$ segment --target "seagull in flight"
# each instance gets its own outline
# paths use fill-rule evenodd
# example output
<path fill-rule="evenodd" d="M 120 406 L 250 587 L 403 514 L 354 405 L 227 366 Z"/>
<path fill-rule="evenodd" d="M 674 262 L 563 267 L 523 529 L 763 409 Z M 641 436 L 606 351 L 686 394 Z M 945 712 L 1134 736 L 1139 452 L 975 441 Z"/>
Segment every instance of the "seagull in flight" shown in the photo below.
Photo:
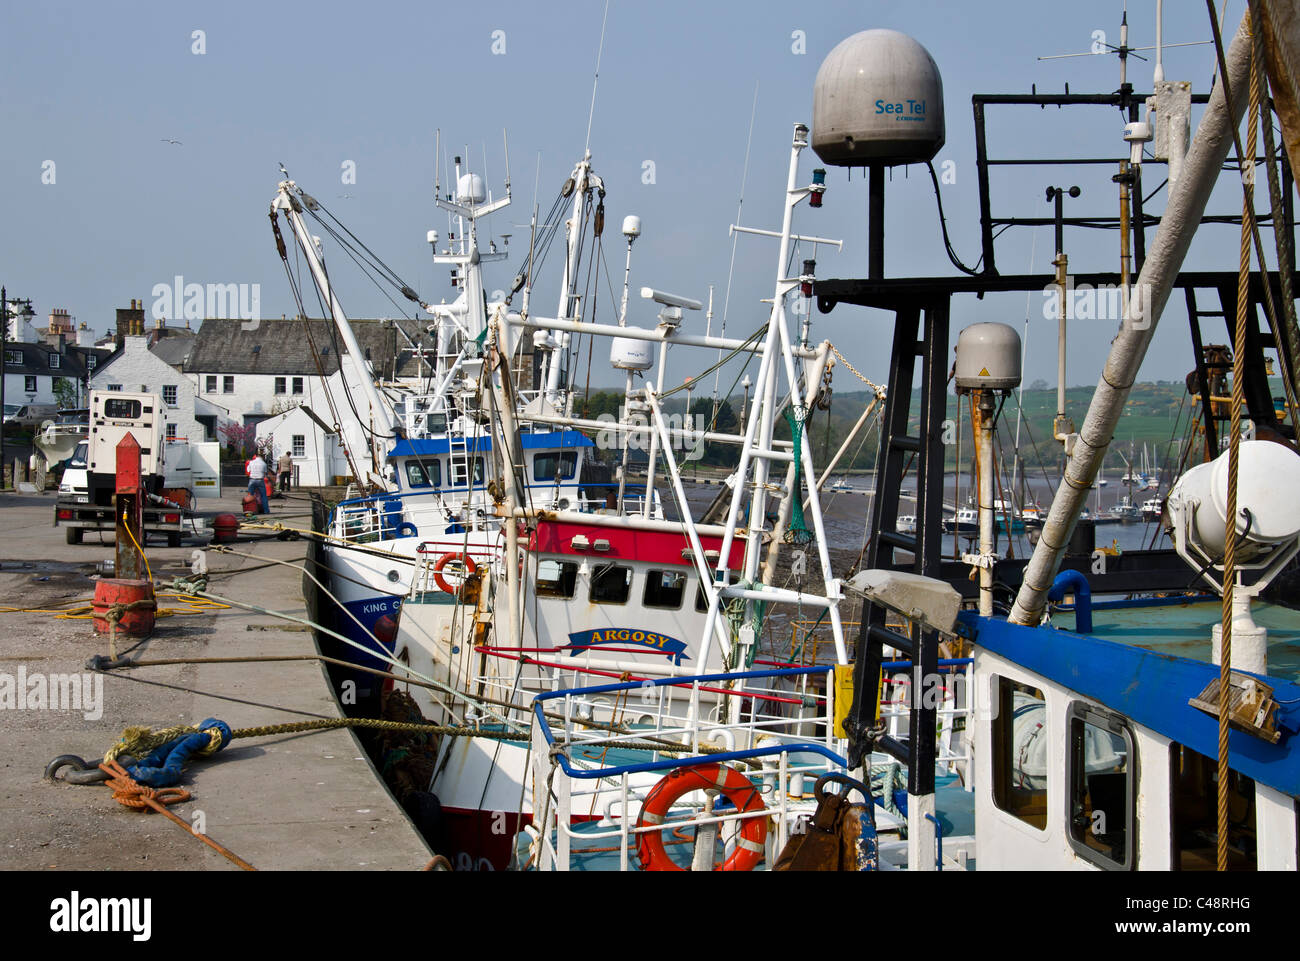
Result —
<path fill-rule="evenodd" d="M 161 142 L 165 142 L 170 144 L 179 145 L 184 145 L 178 140 L 167 138 L 160 138 Z"/>

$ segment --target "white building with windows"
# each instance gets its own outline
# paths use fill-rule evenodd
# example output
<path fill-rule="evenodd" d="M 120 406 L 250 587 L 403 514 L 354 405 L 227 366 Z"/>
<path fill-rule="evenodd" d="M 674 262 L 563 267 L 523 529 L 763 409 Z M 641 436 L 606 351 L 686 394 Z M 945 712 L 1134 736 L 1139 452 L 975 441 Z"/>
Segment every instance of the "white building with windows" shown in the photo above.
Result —
<path fill-rule="evenodd" d="M 268 436 L 272 438 L 275 458 L 287 451 L 293 457 L 297 485 L 310 487 L 331 485 L 338 478 L 349 476 L 351 471 L 338 436 L 323 418 L 319 416 L 308 405 L 303 405 L 257 423 L 257 437 L 259 441 Z"/>
<path fill-rule="evenodd" d="M 197 396 L 193 383 L 187 376 L 149 349 L 148 338 L 144 336 L 126 336 L 120 349 L 98 365 L 90 377 L 90 387 L 96 390 L 139 391 L 160 393 L 164 403 L 165 436 L 173 441 L 188 440 L 191 444 L 218 439 L 216 429 L 219 422 L 230 419 L 228 411 Z"/>

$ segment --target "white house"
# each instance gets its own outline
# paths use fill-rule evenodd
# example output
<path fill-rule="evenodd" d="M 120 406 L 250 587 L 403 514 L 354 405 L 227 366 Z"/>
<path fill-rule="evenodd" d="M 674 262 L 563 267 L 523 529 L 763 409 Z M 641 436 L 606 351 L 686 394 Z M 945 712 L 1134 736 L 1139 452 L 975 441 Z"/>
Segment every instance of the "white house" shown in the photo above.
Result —
<path fill-rule="evenodd" d="M 207 318 L 202 323 L 182 368 L 194 385 L 198 396 L 230 411 L 231 418 L 247 426 L 275 416 L 297 405 L 310 405 L 324 418 L 329 408 L 322 384 L 340 370 L 339 350 L 343 347 L 329 320 L 265 319 L 255 323 L 234 318 Z M 375 320 L 352 320 L 352 328 L 374 375 L 389 379 L 415 369 L 417 363 L 405 349 L 407 340 L 392 326 Z M 416 341 L 426 334 L 411 320 L 401 320 L 401 327 Z M 336 403 L 346 403 L 346 395 L 338 395 Z"/>
<path fill-rule="evenodd" d="M 193 382 L 187 376 L 150 350 L 146 336 L 125 336 L 122 347 L 97 366 L 90 378 L 91 389 L 101 390 L 149 391 L 161 394 L 164 403 L 165 437 L 174 440 L 186 439 L 193 444 L 216 439 L 215 428 L 219 421 L 229 419 L 229 412 L 196 396 Z"/>
<path fill-rule="evenodd" d="M 287 451 L 293 458 L 298 484 L 304 486 L 324 486 L 334 483 L 334 478 L 348 476 L 351 472 L 338 437 L 332 428 L 307 405 L 302 405 L 257 423 L 257 437 L 259 442 L 268 435 L 273 441 L 275 458 Z"/>

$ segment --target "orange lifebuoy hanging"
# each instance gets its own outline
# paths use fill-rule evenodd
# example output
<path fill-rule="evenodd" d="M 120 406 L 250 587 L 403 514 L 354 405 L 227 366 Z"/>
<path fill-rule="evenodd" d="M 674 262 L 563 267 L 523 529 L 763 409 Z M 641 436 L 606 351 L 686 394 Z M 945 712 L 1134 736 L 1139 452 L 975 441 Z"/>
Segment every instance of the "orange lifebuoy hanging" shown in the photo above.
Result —
<path fill-rule="evenodd" d="M 445 567 L 452 561 L 458 561 L 464 569 L 464 575 L 466 579 L 475 573 L 477 568 L 475 562 L 465 553 L 451 552 L 443 555 L 437 562 L 434 568 L 434 580 L 438 587 L 443 591 L 449 594 L 455 594 L 461 585 L 452 586 L 442 573 Z"/>
<path fill-rule="evenodd" d="M 663 824 L 668 811 L 683 796 L 691 791 L 702 790 L 722 793 L 734 805 L 738 813 L 760 812 L 765 809 L 759 791 L 749 779 L 733 768 L 718 764 L 704 764 L 675 769 L 659 781 L 646 796 L 636 824 L 637 828 Z M 763 858 L 767 833 L 767 817 L 755 816 L 741 821 L 734 851 L 716 871 L 748 871 L 757 866 Z M 686 870 L 669 859 L 660 830 L 638 834 L 638 856 L 642 870 L 673 871 Z"/>

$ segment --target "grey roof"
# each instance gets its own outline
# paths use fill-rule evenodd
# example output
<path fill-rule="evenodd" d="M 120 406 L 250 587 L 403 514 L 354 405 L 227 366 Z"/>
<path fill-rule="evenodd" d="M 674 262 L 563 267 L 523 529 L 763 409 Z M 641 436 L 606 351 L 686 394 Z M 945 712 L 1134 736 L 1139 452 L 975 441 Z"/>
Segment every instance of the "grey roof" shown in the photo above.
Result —
<path fill-rule="evenodd" d="M 197 336 L 193 331 L 185 330 L 167 330 L 165 336 L 160 337 L 150 348 L 154 355 L 171 366 L 181 368 L 193 347 Z"/>
<path fill-rule="evenodd" d="M 252 323 L 238 319 L 210 318 L 202 322 L 183 369 L 186 373 L 304 375 L 316 375 L 319 368 L 327 377 L 339 369 L 338 351 L 344 348 L 330 321 L 315 319 L 263 319 L 252 329 L 243 329 Z M 374 319 L 349 321 L 363 353 L 368 350 L 375 372 L 383 376 L 400 375 L 415 371 L 415 359 L 408 353 L 401 352 L 407 343 L 397 332 Z M 411 339 L 432 346 L 431 339 L 419 322 L 411 319 L 398 319 L 399 323 Z M 397 365 L 395 372 L 390 366 L 396 357 Z"/>
<path fill-rule="evenodd" d="M 3 369 L 8 374 L 27 374 L 82 379 L 86 376 L 85 356 L 92 353 L 100 359 L 96 362 L 102 365 L 109 352 L 105 350 L 67 345 L 61 355 L 58 348 L 44 343 L 29 343 L 7 342 L 5 346 L 6 356 Z M 22 363 L 16 364 L 7 362 L 10 352 L 21 353 Z M 51 367 L 52 356 L 59 356 L 59 366 Z"/>

